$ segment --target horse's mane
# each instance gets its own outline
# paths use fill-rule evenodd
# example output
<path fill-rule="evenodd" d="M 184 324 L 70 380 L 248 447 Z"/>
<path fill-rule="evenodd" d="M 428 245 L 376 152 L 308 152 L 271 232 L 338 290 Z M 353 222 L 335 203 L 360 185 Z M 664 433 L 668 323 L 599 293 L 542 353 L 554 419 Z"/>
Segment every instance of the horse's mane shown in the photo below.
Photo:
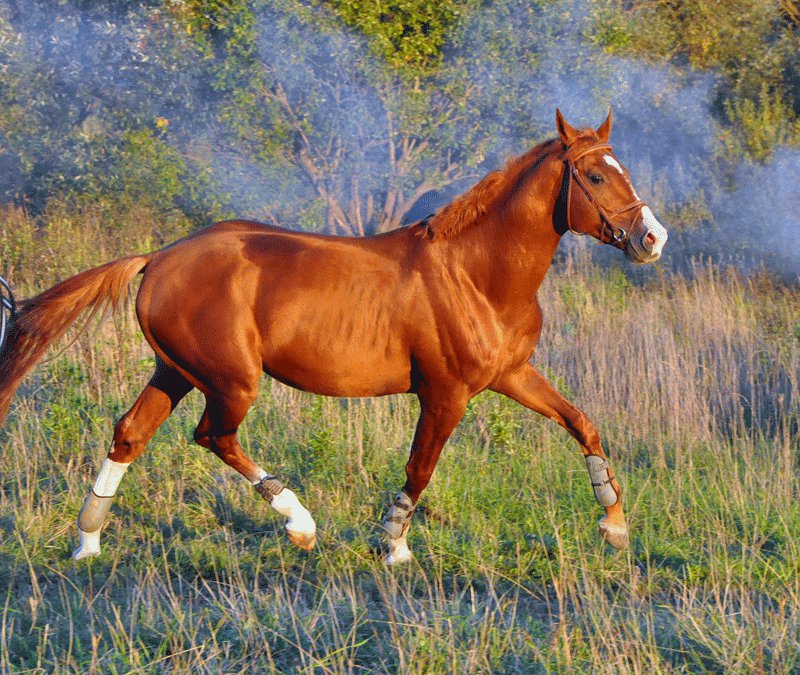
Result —
<path fill-rule="evenodd" d="M 509 159 L 505 168 L 491 172 L 469 190 L 458 197 L 422 223 L 423 227 L 421 234 L 426 234 L 433 238 L 453 236 L 473 225 L 485 215 L 491 206 L 510 194 L 519 184 L 522 177 L 527 176 L 527 172 L 536 168 L 559 139 L 549 139 L 520 156 Z"/>

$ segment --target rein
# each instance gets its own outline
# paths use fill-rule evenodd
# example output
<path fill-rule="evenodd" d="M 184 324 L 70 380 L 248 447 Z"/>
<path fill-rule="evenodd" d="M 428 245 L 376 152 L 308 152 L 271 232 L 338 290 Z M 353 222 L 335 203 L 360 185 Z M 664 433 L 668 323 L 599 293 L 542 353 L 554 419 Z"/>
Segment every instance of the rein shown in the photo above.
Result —
<path fill-rule="evenodd" d="M 599 235 L 600 242 L 604 244 L 626 245 L 629 239 L 629 234 L 624 228 L 615 226 L 611 220 L 621 214 L 645 206 L 645 202 L 637 199 L 610 213 L 597 202 L 582 179 L 575 165 L 576 161 L 586 155 L 596 151 L 612 149 L 610 144 L 597 144 L 578 151 L 573 151 L 572 147 L 567 146 L 564 158 L 565 169 L 564 180 L 566 187 L 566 218 L 568 229 L 576 235 L 583 235 L 588 234 L 573 229 L 571 225 L 570 211 L 572 183 L 577 184 L 590 203 L 597 211 L 600 217 L 602 226 Z"/>
<path fill-rule="evenodd" d="M 2 353 L 10 325 L 16 314 L 16 307 L 13 295 L 7 282 L 0 276 L 0 353 Z"/>

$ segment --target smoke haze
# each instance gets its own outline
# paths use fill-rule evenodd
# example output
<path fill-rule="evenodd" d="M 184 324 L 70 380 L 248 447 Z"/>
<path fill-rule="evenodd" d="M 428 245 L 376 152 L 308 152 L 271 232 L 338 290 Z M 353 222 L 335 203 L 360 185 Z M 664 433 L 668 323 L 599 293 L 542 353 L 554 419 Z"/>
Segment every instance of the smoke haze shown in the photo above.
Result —
<path fill-rule="evenodd" d="M 299 166 L 266 167 L 257 157 L 257 138 L 250 146 L 222 120 L 201 113 L 175 130 L 172 140 L 208 165 L 213 182 L 229 196 L 231 210 L 242 216 L 270 217 L 292 227 L 306 227 L 323 216 L 319 206 L 324 189 L 350 203 L 358 202 L 353 184 L 375 197 L 377 214 L 391 184 L 404 195 L 424 196 L 420 205 L 406 204 L 404 222 L 426 215 L 514 155 L 555 134 L 554 115 L 557 106 L 574 126 L 595 126 L 603 120 L 610 104 L 614 109 L 613 141 L 618 158 L 631 170 L 636 188 L 671 233 L 662 265 L 688 271 L 691 256 L 705 256 L 716 262 L 734 262 L 747 271 L 763 266 L 795 281 L 800 275 L 800 152 L 779 146 L 768 164 L 745 161 L 721 171 L 718 126 L 712 113 L 717 74 L 616 58 L 587 43 L 589 19 L 580 2 L 562 2 L 535 9 L 527 2 L 516 1 L 486 7 L 469 20 L 445 51 L 440 97 L 431 102 L 451 112 L 424 130 L 438 152 L 420 155 L 413 170 L 398 178 L 387 148 L 387 115 L 397 107 L 392 99 L 411 90 L 384 86 L 391 78 L 364 38 L 349 31 L 318 30 L 312 21 L 290 21 L 276 10 L 261 14 L 258 25 L 258 60 L 306 124 L 319 130 L 316 140 L 336 139 L 336 153 L 318 157 L 320 168 L 336 178 L 316 186 Z M 182 96 L 218 97 L 210 83 L 192 81 L 181 75 L 181 64 L 152 64 L 147 53 L 148 9 L 140 8 L 106 18 L 79 14 L 70 22 L 29 21 L 25 30 L 51 31 L 44 54 L 17 50 L 18 63 L 1 63 L 2 69 L 36 70 L 35 60 L 43 58 L 66 91 L 79 91 L 90 69 L 109 89 L 92 109 L 76 109 L 68 122 L 85 134 L 98 133 L 115 118 L 115 106 L 129 105 L 146 84 L 147 96 L 140 112 L 143 119 L 169 115 Z M 452 147 L 462 159 L 457 171 L 445 165 L 445 149 Z M 598 249 L 592 254 L 611 262 L 615 253 Z M 587 245 L 567 236 L 566 247 Z M 6 156 L 0 164 L 13 168 Z M 358 205 L 367 216 L 370 207 Z M 691 228 L 684 222 L 691 212 Z"/>

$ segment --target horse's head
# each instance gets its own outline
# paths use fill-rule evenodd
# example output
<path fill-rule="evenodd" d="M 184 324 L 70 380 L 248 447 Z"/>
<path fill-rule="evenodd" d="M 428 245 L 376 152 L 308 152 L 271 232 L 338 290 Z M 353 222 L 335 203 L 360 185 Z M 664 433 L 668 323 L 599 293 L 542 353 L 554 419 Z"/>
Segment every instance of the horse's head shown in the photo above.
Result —
<path fill-rule="evenodd" d="M 641 200 L 632 185 L 629 173 L 616 158 L 608 142 L 612 123 L 612 115 L 610 110 L 607 118 L 597 130 L 577 130 L 567 123 L 558 109 L 556 119 L 559 135 L 565 151 L 563 159 L 565 165 L 561 196 L 568 229 L 577 234 L 588 234 L 602 242 L 613 245 L 626 253 L 629 260 L 635 263 L 648 263 L 659 259 L 668 234 L 645 202 Z"/>

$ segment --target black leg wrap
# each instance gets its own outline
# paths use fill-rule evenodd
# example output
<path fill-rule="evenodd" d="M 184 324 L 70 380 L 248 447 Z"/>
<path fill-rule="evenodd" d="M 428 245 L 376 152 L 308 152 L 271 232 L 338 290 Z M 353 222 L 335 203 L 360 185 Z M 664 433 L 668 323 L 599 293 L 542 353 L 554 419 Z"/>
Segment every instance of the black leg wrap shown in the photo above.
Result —
<path fill-rule="evenodd" d="M 283 484 L 274 476 L 265 476 L 259 483 L 255 484 L 255 490 L 266 500 L 271 503 L 274 497 L 280 493 L 284 488 Z"/>

